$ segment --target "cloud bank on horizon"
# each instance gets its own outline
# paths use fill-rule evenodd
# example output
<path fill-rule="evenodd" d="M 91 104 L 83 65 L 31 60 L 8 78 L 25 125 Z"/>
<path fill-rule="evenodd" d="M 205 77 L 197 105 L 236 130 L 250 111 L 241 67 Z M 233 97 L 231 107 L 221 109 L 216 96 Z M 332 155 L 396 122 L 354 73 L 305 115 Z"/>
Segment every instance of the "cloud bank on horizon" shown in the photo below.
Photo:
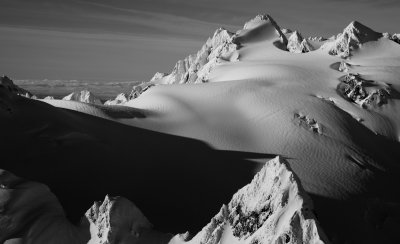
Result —
<path fill-rule="evenodd" d="M 303 0 L 271 1 L 259 0 L 244 1 L 236 0 L 209 0 L 195 1 L 173 0 L 118 0 L 114 1 L 100 0 L 1 0 L 0 5 L 0 44 L 2 51 L 0 58 L 1 73 L 5 73 L 17 79 L 77 79 L 113 81 L 122 80 L 147 80 L 157 71 L 170 71 L 176 60 L 196 51 L 213 32 L 220 25 L 232 30 L 239 29 L 244 22 L 259 13 L 270 13 L 281 26 L 301 31 L 305 36 L 312 35 L 330 36 L 339 32 L 352 20 L 357 20 L 378 31 L 400 32 L 396 24 L 400 21 L 398 13 L 400 9 L 400 2 L 393 0 L 374 1 L 370 0 Z"/>

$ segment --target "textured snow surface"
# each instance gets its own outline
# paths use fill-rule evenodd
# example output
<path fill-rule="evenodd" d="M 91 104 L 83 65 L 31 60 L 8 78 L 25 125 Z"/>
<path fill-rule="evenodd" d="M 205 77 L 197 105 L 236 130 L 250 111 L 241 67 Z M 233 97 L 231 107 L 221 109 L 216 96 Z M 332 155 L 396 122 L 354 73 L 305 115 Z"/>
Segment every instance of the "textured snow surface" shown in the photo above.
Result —
<path fill-rule="evenodd" d="M 288 167 L 288 163 L 283 159 L 279 157 L 267 162 L 250 183 L 238 191 L 233 197 L 229 204 L 223 206 L 218 214 L 213 218 L 209 224 L 190 241 L 184 242 L 182 236 L 176 236 L 171 240 L 170 244 L 186 243 L 195 244 L 210 244 L 251 243 L 265 244 L 272 243 L 312 243 L 317 244 L 328 243 L 312 211 L 313 206 L 311 200 L 302 188 L 298 179 Z"/>

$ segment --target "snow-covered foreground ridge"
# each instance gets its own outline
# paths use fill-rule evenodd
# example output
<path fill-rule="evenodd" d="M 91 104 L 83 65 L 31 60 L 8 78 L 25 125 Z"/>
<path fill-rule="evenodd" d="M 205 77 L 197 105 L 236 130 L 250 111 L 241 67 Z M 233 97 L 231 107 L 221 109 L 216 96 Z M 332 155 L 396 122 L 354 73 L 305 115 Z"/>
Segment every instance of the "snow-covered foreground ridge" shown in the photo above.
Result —
<path fill-rule="evenodd" d="M 5 210 L 0 213 L 0 241 L 7 243 L 8 239 L 13 239 L 14 243 L 78 243 L 101 244 L 134 243 L 162 243 L 177 244 L 182 243 L 201 244 L 266 243 L 328 243 L 312 211 L 313 206 L 311 200 L 302 188 L 298 179 L 288 167 L 287 161 L 279 157 L 267 162 L 250 183 L 238 191 L 232 198 L 228 205 L 223 205 L 219 213 L 199 233 L 188 241 L 188 234 L 173 236 L 155 231 L 151 223 L 133 203 L 122 197 L 106 197 L 103 202 L 96 202 L 86 213 L 79 226 L 74 226 L 67 221 L 61 206 L 54 195 L 44 185 L 23 180 L 5 171 L 0 171 L 0 207 Z M 26 234 L 21 236 L 21 229 Z"/>
<path fill-rule="evenodd" d="M 319 225 L 312 211 L 313 208 L 312 201 L 303 189 L 297 177 L 288 167 L 288 164 L 281 156 L 267 162 L 263 168 L 257 173 L 251 183 L 239 190 L 233 197 L 228 205 L 223 205 L 220 211 L 202 231 L 197 234 L 192 240 L 184 241 L 185 236 L 179 235 L 173 238 L 170 244 L 178 244 L 182 243 L 195 244 L 213 244 L 256 243 L 260 244 L 277 243 L 307 243 L 320 244 L 328 242 Z"/>

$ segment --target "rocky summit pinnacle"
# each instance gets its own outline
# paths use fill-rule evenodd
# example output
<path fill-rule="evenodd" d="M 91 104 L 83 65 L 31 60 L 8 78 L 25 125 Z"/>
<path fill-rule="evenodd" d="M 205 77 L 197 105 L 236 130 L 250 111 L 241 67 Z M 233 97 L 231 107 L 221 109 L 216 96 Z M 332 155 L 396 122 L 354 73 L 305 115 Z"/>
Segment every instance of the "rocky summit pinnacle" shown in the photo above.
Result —
<path fill-rule="evenodd" d="M 382 37 L 382 34 L 375 31 L 357 21 L 352 21 L 343 31 L 343 33 L 339 34 L 336 39 L 332 48 L 330 49 L 329 54 L 334 55 L 339 55 L 345 58 L 351 56 L 351 51 L 357 49 L 361 45 L 367 42 L 371 41 L 375 41 Z"/>

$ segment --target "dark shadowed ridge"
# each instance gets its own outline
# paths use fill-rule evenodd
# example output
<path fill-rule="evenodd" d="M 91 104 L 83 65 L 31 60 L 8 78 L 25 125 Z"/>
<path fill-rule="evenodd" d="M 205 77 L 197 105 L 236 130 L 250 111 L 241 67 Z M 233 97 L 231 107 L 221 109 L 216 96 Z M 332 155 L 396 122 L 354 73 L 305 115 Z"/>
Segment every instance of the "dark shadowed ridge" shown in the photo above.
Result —
<path fill-rule="evenodd" d="M 271 158 L 275 156 L 262 154 L 241 152 L 217 151 L 200 141 L 146 130 L 124 125 L 96 117 L 72 111 L 60 109 L 38 101 L 15 96 L 6 113 L 0 109 L 0 125 L 3 130 L 0 145 L 2 149 L 2 160 L 1 167 L 21 177 L 47 184 L 60 200 L 70 220 L 77 223 L 94 201 L 103 199 L 106 194 L 123 196 L 133 201 L 159 230 L 175 233 L 181 233 L 188 230 L 192 233 L 199 231 L 215 214 L 223 203 L 227 203 L 235 192 L 243 186 L 250 182 L 260 165 L 246 159 L 251 158 Z"/>

